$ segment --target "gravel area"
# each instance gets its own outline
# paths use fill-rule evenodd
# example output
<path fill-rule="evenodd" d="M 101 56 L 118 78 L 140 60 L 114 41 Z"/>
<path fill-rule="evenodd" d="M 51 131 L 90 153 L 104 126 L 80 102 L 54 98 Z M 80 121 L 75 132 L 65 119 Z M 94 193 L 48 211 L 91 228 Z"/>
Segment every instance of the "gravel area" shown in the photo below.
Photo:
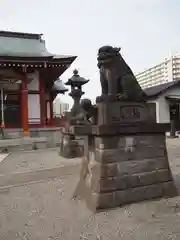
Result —
<path fill-rule="evenodd" d="M 180 197 L 176 197 L 171 199 L 164 199 L 133 204 L 120 208 L 96 214 L 92 214 L 86 207 L 83 201 L 75 201 L 71 199 L 79 177 L 77 172 L 62 179 L 48 180 L 43 182 L 17 187 L 13 187 L 0 192 L 0 240 L 78 240 L 82 239 L 95 240 L 109 240 L 114 239 L 137 240 L 145 239 L 152 240 L 180 240 Z M 55 150 L 48 150 L 48 151 L 14 154 L 9 157 L 0 164 L 0 170 L 10 172 L 18 171 L 36 170 L 41 166 L 42 168 L 55 167 L 61 160 L 63 165 L 68 164 L 76 159 L 66 161 L 59 157 Z M 168 140 L 168 152 L 173 174 L 180 175 L 180 139 Z M 21 164 L 24 160 L 24 165 Z"/>
<path fill-rule="evenodd" d="M 81 201 L 75 201 L 71 200 L 72 194 L 78 180 L 77 176 L 71 176 L 67 179 L 49 181 L 16 188 L 12 188 L 8 191 L 0 194 L 0 239 L 3 240 L 58 240 L 72 240 L 86 239 L 91 240 L 104 239 L 102 240 L 119 239 L 134 240 L 147 239 L 151 240 L 162 239 L 174 239 L 180 240 L 180 197 L 167 200 L 163 199 L 159 201 L 153 201 L 134 204 L 121 208 L 99 213 L 95 215 L 86 209 L 85 204 Z"/>
<path fill-rule="evenodd" d="M 81 159 L 80 158 L 72 159 L 66 159 L 60 156 L 59 153 L 59 148 L 55 148 L 53 149 L 43 149 L 34 151 L 20 152 L 12 153 L 1 162 L 0 163 L 0 174 L 8 174 L 14 172 L 24 172 L 34 170 L 34 171 L 52 168 L 60 167 L 64 166 L 80 164 L 81 163 Z M 179 160 L 179 165 L 177 161 L 180 157 L 180 152 L 178 148 L 179 148 L 180 144 L 180 138 L 175 138 L 177 139 L 168 139 L 167 141 L 167 145 L 169 156 L 170 164 L 172 165 L 173 170 L 180 173 L 180 162 Z M 173 164 L 171 164 L 172 159 L 173 157 Z"/>
<path fill-rule="evenodd" d="M 21 172 L 34 171 L 52 168 L 60 167 L 82 163 L 80 158 L 72 159 L 66 159 L 60 156 L 58 151 L 59 151 L 58 147 L 57 149 L 45 149 L 33 151 L 21 152 L 14 153 L 10 154 L 7 158 L 0 162 L 0 174 L 7 174 L 15 172 Z"/>

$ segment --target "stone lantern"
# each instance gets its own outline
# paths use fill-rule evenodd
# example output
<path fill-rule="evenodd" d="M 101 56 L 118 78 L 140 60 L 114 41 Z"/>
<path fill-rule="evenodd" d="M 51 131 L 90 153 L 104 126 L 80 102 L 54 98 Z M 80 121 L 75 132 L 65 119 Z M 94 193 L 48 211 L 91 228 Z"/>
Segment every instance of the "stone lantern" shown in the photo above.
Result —
<path fill-rule="evenodd" d="M 74 103 L 71 109 L 71 116 L 74 117 L 78 115 L 81 111 L 80 101 L 81 97 L 84 93 L 82 90 L 82 86 L 88 82 L 90 81 L 84 78 L 79 76 L 78 71 L 76 68 L 73 72 L 73 76 L 69 79 L 68 80 L 65 84 L 71 86 L 71 93 L 70 91 L 69 96 L 71 96 L 74 102 Z"/>
<path fill-rule="evenodd" d="M 62 140 L 60 146 L 60 155 L 67 158 L 72 158 L 79 157 L 83 155 L 83 146 L 80 146 L 79 142 L 75 138 L 74 134 L 69 133 L 69 126 L 73 125 L 77 125 L 80 124 L 78 117 L 83 111 L 81 107 L 80 102 L 81 97 L 84 93 L 82 90 L 82 86 L 88 82 L 90 81 L 78 75 L 78 70 L 75 69 L 73 72 L 73 76 L 65 83 L 65 85 L 69 85 L 71 87 L 71 91 L 69 94 L 72 98 L 74 102 L 70 112 L 66 115 L 67 123 L 62 134 Z"/>

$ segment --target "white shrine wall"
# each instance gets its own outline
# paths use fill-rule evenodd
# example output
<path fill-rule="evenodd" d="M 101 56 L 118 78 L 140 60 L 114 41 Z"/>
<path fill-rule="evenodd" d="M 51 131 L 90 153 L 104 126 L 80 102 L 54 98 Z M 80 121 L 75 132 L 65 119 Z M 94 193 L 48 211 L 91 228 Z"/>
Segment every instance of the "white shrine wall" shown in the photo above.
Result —
<path fill-rule="evenodd" d="M 50 102 L 48 100 L 46 105 L 47 109 L 47 119 L 50 119 Z"/>
<path fill-rule="evenodd" d="M 178 86 L 173 86 L 175 87 L 171 88 L 158 96 L 156 99 L 148 101 L 156 103 L 156 119 L 157 123 L 170 123 L 170 104 L 166 97 L 177 99 L 177 100 L 180 99 L 180 87 Z"/>
<path fill-rule="evenodd" d="M 40 88 L 39 83 L 39 73 L 40 72 L 36 71 L 34 72 L 30 74 L 29 73 L 27 77 L 28 79 L 28 90 L 35 91 L 39 91 Z"/>
<path fill-rule="evenodd" d="M 38 93 L 28 93 L 28 122 L 31 124 L 40 124 L 41 121 L 40 116 L 40 94 Z M 33 72 L 35 73 L 29 74 L 28 75 L 28 91 L 38 91 L 40 90 L 39 81 L 39 72 L 37 71 Z"/>

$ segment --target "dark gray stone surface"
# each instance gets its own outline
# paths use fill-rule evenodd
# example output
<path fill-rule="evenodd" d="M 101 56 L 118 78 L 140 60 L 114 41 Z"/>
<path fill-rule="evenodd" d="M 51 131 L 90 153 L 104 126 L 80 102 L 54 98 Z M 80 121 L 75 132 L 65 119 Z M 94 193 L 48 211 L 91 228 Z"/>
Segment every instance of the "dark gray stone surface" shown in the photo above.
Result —
<path fill-rule="evenodd" d="M 117 191 L 113 191 L 101 194 L 93 192 L 91 195 L 91 199 L 90 196 L 87 200 L 87 206 L 93 211 L 98 211 L 103 209 L 112 208 L 135 202 L 143 201 L 144 200 L 148 200 L 156 198 L 167 197 L 174 197 L 176 194 L 176 189 L 174 183 L 171 181 L 167 181 L 169 182 L 164 182 L 135 188 L 131 188 L 124 190 Z"/>
<path fill-rule="evenodd" d="M 111 208 L 134 202 L 139 201 L 168 196 L 169 197 L 176 195 L 177 191 L 175 187 L 169 166 L 165 141 L 165 134 L 148 134 L 146 135 L 139 134 L 128 136 L 105 136 L 107 137 L 99 136 L 95 137 L 95 141 L 94 148 L 91 148 L 91 152 L 94 149 L 93 153 L 89 159 L 88 169 L 84 179 L 83 192 L 83 196 L 86 200 L 87 206 L 93 211 L 97 211 L 106 208 Z"/>
<path fill-rule="evenodd" d="M 96 178 L 92 178 L 91 184 L 91 188 L 94 192 L 101 193 L 112 191 L 122 190 L 136 187 L 145 186 L 158 183 L 170 181 L 172 180 L 172 177 L 169 171 L 169 169 L 159 169 L 161 170 L 156 170 L 149 172 L 144 172 L 133 174 L 130 173 L 126 175 L 122 175 L 121 173 L 116 177 L 112 177 Z"/>
<path fill-rule="evenodd" d="M 98 56 L 98 66 L 100 70 L 100 79 L 102 90 L 102 95 L 96 99 L 96 113 L 97 121 L 87 128 L 86 126 L 69 128 L 71 133 L 76 135 L 87 135 L 84 147 L 84 164 L 83 164 L 79 183 L 75 192 L 74 197 L 80 196 L 86 199 L 87 206 L 95 210 L 119 206 L 123 204 L 160 197 L 176 195 L 177 191 L 174 185 L 173 180 L 169 166 L 165 140 L 165 134 L 169 127 L 169 124 L 156 124 L 156 105 L 146 103 L 146 96 L 137 82 L 130 68 L 125 62 L 119 52 L 120 49 L 114 48 L 110 46 L 105 46 L 99 49 Z"/>
<path fill-rule="evenodd" d="M 164 134 L 146 135 L 142 135 L 138 135 L 116 136 L 113 137 L 109 136 L 95 137 L 95 155 L 96 161 L 107 163 L 110 162 L 119 162 L 131 160 L 137 160 L 153 158 L 162 157 L 166 155 L 166 151 L 165 138 Z"/>
<path fill-rule="evenodd" d="M 102 177 L 117 177 L 121 175 L 125 175 L 134 174 L 138 173 L 156 171 L 158 168 L 158 170 L 163 169 L 168 169 L 168 163 L 169 162 L 165 161 L 164 157 L 159 157 L 161 158 L 147 159 L 146 159 L 138 161 L 125 161 L 118 163 L 107 163 L 109 164 L 96 163 L 92 166 L 91 170 L 93 175 L 96 176 L 100 175 Z"/>
<path fill-rule="evenodd" d="M 99 100 L 97 104 L 97 125 L 91 126 L 87 128 L 85 126 L 81 127 L 77 126 L 71 129 L 72 133 L 83 135 L 87 134 L 85 145 L 85 151 L 86 163 L 82 169 L 82 173 L 86 173 L 80 179 L 78 191 L 82 198 L 86 199 L 87 206 L 94 211 L 105 208 L 114 207 L 129 203 L 160 197 L 176 195 L 177 191 L 174 185 L 168 161 L 165 139 L 165 133 L 168 128 L 168 124 L 157 124 L 156 121 L 154 106 L 138 102 L 108 101 L 103 102 Z"/>
<path fill-rule="evenodd" d="M 122 100 L 135 101 L 144 101 L 146 97 L 146 95 L 141 88 L 137 80 L 132 71 L 125 61 L 120 53 L 120 48 L 118 48 L 110 46 L 104 46 L 100 48 L 99 48 L 97 61 L 98 59 L 98 65 L 100 76 L 100 81 L 102 90 L 102 94 L 100 98 L 104 99 L 102 98 L 109 96 L 118 96 L 118 98 Z"/>
<path fill-rule="evenodd" d="M 78 143 L 78 141 L 76 141 L 74 136 L 67 134 L 63 134 L 62 137 L 60 144 L 60 153 L 59 151 L 60 156 L 67 158 L 72 158 L 81 157 L 83 154 L 83 150 Z"/>
<path fill-rule="evenodd" d="M 126 144 L 126 140 L 129 136 L 130 139 L 132 136 L 133 140 L 133 143 L 132 141 L 131 146 L 150 146 L 161 145 L 165 147 L 165 139 L 163 134 L 156 134 L 155 137 L 151 134 L 152 135 L 145 134 L 147 135 L 143 135 L 117 136 L 110 136 L 112 137 L 105 136 L 101 137 L 99 136 L 95 137 L 95 148 L 104 149 L 114 149 L 118 147 L 120 148 L 124 148 Z M 129 144 L 130 146 L 130 141 Z"/>
<path fill-rule="evenodd" d="M 126 102 L 117 101 L 112 103 L 113 102 L 101 102 L 97 104 L 97 113 L 98 111 L 97 117 L 98 121 L 97 124 L 99 125 L 103 125 L 125 123 L 130 123 L 145 122 L 143 121 L 154 123 L 152 122 L 156 122 L 156 114 L 152 111 L 151 110 L 150 105 L 152 108 L 152 103 L 151 105 L 144 103 L 142 103 Z"/>
<path fill-rule="evenodd" d="M 99 136 L 105 136 L 109 135 L 113 136 L 124 135 L 131 135 L 144 134 L 148 135 L 155 134 L 165 134 L 165 132 L 167 132 L 169 128 L 169 124 L 167 123 L 160 124 L 158 123 L 149 123 L 144 122 L 140 123 L 118 124 L 104 125 L 96 126 L 92 126 L 92 135 Z M 81 131 L 85 134 L 86 129 L 82 130 L 81 128 Z"/>
<path fill-rule="evenodd" d="M 160 146 L 156 145 L 157 146 L 137 146 L 139 147 L 133 146 L 127 146 L 123 149 L 124 148 L 110 149 L 95 149 L 95 155 L 96 161 L 105 163 L 112 162 L 121 162 L 131 160 L 141 160 L 152 158 L 162 157 L 165 156 L 165 152 L 166 150 L 165 146 L 161 145 Z"/>

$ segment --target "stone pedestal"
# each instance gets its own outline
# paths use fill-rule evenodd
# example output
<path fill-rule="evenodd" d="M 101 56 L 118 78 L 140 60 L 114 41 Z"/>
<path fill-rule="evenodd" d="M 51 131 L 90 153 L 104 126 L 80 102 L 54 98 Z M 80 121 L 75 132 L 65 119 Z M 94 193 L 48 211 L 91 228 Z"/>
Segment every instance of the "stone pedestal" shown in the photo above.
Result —
<path fill-rule="evenodd" d="M 109 136 L 103 137 L 100 135 L 95 137 L 95 147 L 93 156 L 90 160 L 90 165 L 92 166 L 89 170 L 88 182 L 87 186 L 91 189 L 91 200 L 88 196 L 88 205 L 95 210 L 110 207 L 121 206 L 119 205 L 155 198 L 176 195 L 176 190 L 173 182 L 171 173 L 168 162 L 165 141 L 165 134 L 162 132 L 152 133 L 154 134 L 149 133 L 147 128 L 147 132 L 142 134 L 132 134 L 125 136 Z"/>
<path fill-rule="evenodd" d="M 83 154 L 83 152 L 78 143 L 75 139 L 75 136 L 65 132 L 62 133 L 62 138 L 60 144 L 60 153 L 59 151 L 60 156 L 67 158 L 72 158 L 81 157 Z"/>
<path fill-rule="evenodd" d="M 144 103 L 124 103 L 116 102 L 116 111 L 113 107 L 113 103 L 108 109 L 107 104 L 100 103 L 99 106 L 98 125 L 92 127 L 91 134 L 89 129 L 86 135 L 89 135 L 85 143 L 86 146 L 90 146 L 85 154 L 89 157 L 88 171 L 84 179 L 84 188 L 81 192 L 83 198 L 85 198 L 87 205 L 92 211 L 95 211 L 107 208 L 112 208 L 126 204 L 149 199 L 164 197 L 171 197 L 176 195 L 177 191 L 175 187 L 169 166 L 166 148 L 165 137 L 165 132 L 169 126 L 166 124 L 156 124 L 152 109 Z M 77 134 L 84 134 L 88 129 L 78 128 L 72 130 Z M 87 142 L 89 138 L 93 139 L 93 146 Z"/>

